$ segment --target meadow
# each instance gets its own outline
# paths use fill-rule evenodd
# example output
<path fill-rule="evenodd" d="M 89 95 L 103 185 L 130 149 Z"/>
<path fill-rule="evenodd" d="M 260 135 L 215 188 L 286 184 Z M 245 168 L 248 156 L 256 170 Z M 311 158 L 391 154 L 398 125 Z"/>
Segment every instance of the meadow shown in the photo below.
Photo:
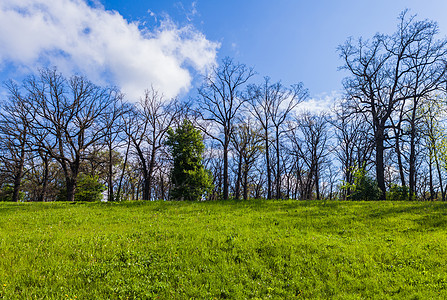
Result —
<path fill-rule="evenodd" d="M 447 299 L 447 204 L 436 202 L 375 202 L 273 201 L 251 200 L 252 201 L 201 202 L 46 203 L 0 203 L 0 298 L 9 299 L 363 299 Z"/>

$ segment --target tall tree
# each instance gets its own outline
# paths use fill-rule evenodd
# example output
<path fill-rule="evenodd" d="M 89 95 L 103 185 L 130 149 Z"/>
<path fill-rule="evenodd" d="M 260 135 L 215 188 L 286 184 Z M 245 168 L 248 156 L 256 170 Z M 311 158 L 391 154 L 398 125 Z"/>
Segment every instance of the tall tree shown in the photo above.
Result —
<path fill-rule="evenodd" d="M 106 161 L 107 169 L 107 197 L 108 201 L 112 201 L 119 200 L 119 192 L 115 198 L 114 189 L 114 182 L 113 184 L 114 173 L 113 166 L 116 165 L 116 161 L 114 153 L 116 153 L 116 149 L 121 146 L 121 142 L 126 139 L 123 135 L 123 127 L 124 129 L 123 117 L 128 109 L 128 106 L 123 104 L 120 98 L 116 98 L 107 109 L 107 113 L 103 114 L 103 119 L 101 120 L 104 125 L 103 129 L 104 131 L 104 138 L 102 142 L 105 145 L 107 153 L 107 163 Z"/>
<path fill-rule="evenodd" d="M 29 77 L 24 83 L 24 87 L 28 94 L 25 99 L 29 108 L 35 115 L 30 133 L 36 146 L 43 151 L 47 153 L 59 163 L 63 171 L 65 180 L 66 196 L 66 201 L 74 201 L 74 199 L 81 162 L 86 159 L 87 150 L 104 138 L 104 128 L 105 124 L 101 122 L 103 115 L 107 113 L 107 108 L 121 95 L 116 89 L 104 88 L 95 85 L 83 77 L 75 76 L 67 79 L 55 69 L 46 69 L 41 71 L 38 77 Z"/>
<path fill-rule="evenodd" d="M 235 129 L 232 139 L 233 148 L 238 157 L 237 162 L 237 177 L 235 191 L 235 198 L 240 199 L 240 188 L 242 187 L 242 193 L 244 201 L 248 199 L 249 191 L 249 173 L 261 152 L 263 148 L 261 144 L 262 140 L 258 127 L 248 118 L 245 120 L 241 120 Z"/>
<path fill-rule="evenodd" d="M 26 157 L 29 157 L 31 152 L 30 137 L 30 127 L 34 118 L 33 111 L 25 101 L 21 94 L 18 86 L 11 81 L 6 85 L 9 92 L 9 99 L 2 107 L 0 115 L 0 157 L 3 168 L 2 172 L 9 175 L 12 180 L 13 186 L 12 201 L 17 202 L 19 199 L 19 193 L 24 173 L 24 169 L 26 161 Z"/>
<path fill-rule="evenodd" d="M 281 150 L 281 137 L 285 132 L 285 124 L 293 111 L 299 103 L 307 98 L 308 94 L 302 83 L 296 84 L 288 88 L 282 85 L 281 82 L 271 83 L 269 77 L 265 77 L 263 83 L 259 85 L 251 85 L 248 89 L 248 98 L 251 99 L 250 104 L 250 111 L 259 123 L 262 129 L 263 133 L 266 166 L 267 182 L 267 199 L 273 198 L 272 193 L 272 160 L 270 150 L 271 143 L 274 142 L 275 158 L 276 166 L 275 170 L 276 198 L 281 198 L 281 194 L 280 190 L 281 184 L 281 174 L 280 170 L 281 162 L 280 156 Z"/>
<path fill-rule="evenodd" d="M 250 85 L 248 88 L 248 97 L 250 100 L 250 111 L 256 119 L 261 127 L 263 142 L 266 174 L 267 178 L 267 199 L 272 199 L 272 166 L 270 149 L 271 141 L 270 134 L 271 136 L 271 113 L 273 110 L 271 98 L 273 97 L 270 90 L 271 85 L 269 77 L 265 77 L 263 83 L 259 85 Z"/>
<path fill-rule="evenodd" d="M 171 174 L 171 179 L 173 183 L 173 187 L 171 191 L 171 198 L 177 200 L 191 200 L 189 201 L 200 200 L 211 188 L 211 180 L 210 175 L 202 163 L 202 156 L 205 149 L 203 142 L 203 138 L 199 130 L 195 128 L 189 120 L 185 119 L 183 123 L 174 131 L 171 127 L 168 131 L 168 136 L 165 144 L 170 147 L 170 151 L 173 159 L 173 166 Z"/>
<path fill-rule="evenodd" d="M 181 108 L 175 99 L 168 101 L 157 91 L 153 87 L 146 91 L 144 96 L 129 114 L 124 127 L 138 158 L 143 180 L 143 200 L 152 200 L 152 192 L 154 176 L 154 172 L 156 168 L 158 154 L 160 150 L 164 145 L 164 139 L 169 128 L 176 122 L 181 111 Z"/>
<path fill-rule="evenodd" d="M 372 163 L 371 157 L 373 153 L 373 142 L 371 136 L 371 130 L 369 125 L 364 116 L 360 114 L 352 114 L 345 109 L 343 103 L 342 103 L 339 109 L 335 111 L 335 117 L 331 121 L 334 131 L 336 143 L 334 154 L 337 159 L 340 162 L 343 176 L 343 181 L 348 184 L 346 189 L 343 190 L 343 198 L 347 199 L 352 191 L 350 188 L 354 183 L 354 171 L 358 168 L 364 166 L 368 169 Z"/>
<path fill-rule="evenodd" d="M 408 35 L 412 32 L 418 32 L 417 37 L 408 52 L 406 62 L 410 67 L 410 71 L 407 77 L 407 82 L 404 86 L 404 94 L 410 96 L 404 108 L 405 114 L 403 120 L 408 128 L 408 135 L 409 153 L 408 157 L 409 171 L 409 194 L 410 200 L 414 198 L 416 186 L 416 169 L 418 138 L 422 136 L 420 131 L 423 115 L 420 113 L 422 108 L 433 93 L 445 88 L 447 67 L 446 63 L 447 57 L 447 39 L 439 40 L 435 38 L 439 31 L 437 23 L 430 21 L 414 21 L 414 16 L 408 19 L 398 34 L 404 36 Z"/>
<path fill-rule="evenodd" d="M 380 199 L 385 199 L 386 188 L 385 183 L 385 172 L 384 155 L 386 148 L 385 142 L 388 141 L 389 131 L 392 126 L 391 119 L 396 117 L 396 113 L 406 100 L 422 97 L 421 92 L 426 93 L 434 87 L 427 83 L 412 91 L 408 84 L 417 85 L 414 79 L 421 76 L 414 76 L 414 72 L 419 68 L 421 73 L 424 64 L 431 61 L 438 56 L 439 51 L 434 51 L 432 57 L 427 60 L 422 59 L 423 54 L 437 44 L 430 40 L 436 35 L 435 24 L 429 21 L 417 21 L 412 17 L 408 17 L 408 11 L 403 11 L 399 17 L 398 31 L 392 35 L 386 35 L 376 34 L 371 41 L 364 41 L 360 39 L 356 45 L 352 39 L 348 39 L 344 45 L 339 46 L 338 50 L 344 62 L 343 68 L 351 75 L 344 80 L 344 86 L 354 112 L 367 115 L 373 129 L 374 137 L 376 172 L 377 183 L 382 192 Z M 437 78 L 441 75 L 437 70 L 433 75 Z"/>
<path fill-rule="evenodd" d="M 327 118 L 324 114 L 320 115 L 313 115 L 307 112 L 298 117 L 296 121 L 299 125 L 291 128 L 288 134 L 292 147 L 289 151 L 296 156 L 296 163 L 298 164 L 300 160 L 302 165 L 297 168 L 297 178 L 300 188 L 300 198 L 304 200 L 308 200 L 312 198 L 313 191 L 315 190 L 316 199 L 320 199 L 320 177 L 324 161 L 328 153 L 328 149 L 327 145 L 329 138 L 328 127 L 329 123 Z"/>
<path fill-rule="evenodd" d="M 302 83 L 294 85 L 290 88 L 285 88 L 279 81 L 270 87 L 273 97 L 271 98 L 272 104 L 272 110 L 270 115 L 274 131 L 274 135 L 276 155 L 276 170 L 275 174 L 276 198 L 278 199 L 282 198 L 281 193 L 281 174 L 281 147 L 282 149 L 281 141 L 282 135 L 289 129 L 284 126 L 296 106 L 307 97 L 308 94 Z"/>
<path fill-rule="evenodd" d="M 213 129 L 202 127 L 206 134 L 221 144 L 223 152 L 223 199 L 229 199 L 229 158 L 228 154 L 230 145 L 231 137 L 234 127 L 234 121 L 241 107 L 246 100 L 242 94 L 243 87 L 254 74 L 254 70 L 243 64 L 236 63 L 231 59 L 227 57 L 223 59 L 221 66 L 213 68 L 210 74 L 205 77 L 205 82 L 199 89 L 199 96 L 196 113 L 204 120 L 212 123 Z"/>
<path fill-rule="evenodd" d="M 423 134 L 424 143 L 428 153 L 429 183 L 430 200 L 434 200 L 437 199 L 437 191 L 435 180 L 436 175 L 434 175 L 435 170 L 438 178 L 438 187 L 440 192 L 441 200 L 446 201 L 447 186 L 444 189 L 443 170 L 447 164 L 443 160 L 443 155 L 445 158 L 447 145 L 446 129 L 444 124 L 445 118 L 445 107 L 440 99 L 436 99 L 436 96 L 435 99 L 427 103 L 422 109 L 421 113 L 424 127 Z"/>

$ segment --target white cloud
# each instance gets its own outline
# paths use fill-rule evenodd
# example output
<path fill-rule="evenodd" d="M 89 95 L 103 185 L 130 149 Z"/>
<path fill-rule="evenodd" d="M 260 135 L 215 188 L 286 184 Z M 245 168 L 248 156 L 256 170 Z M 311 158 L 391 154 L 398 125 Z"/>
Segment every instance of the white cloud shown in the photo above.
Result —
<path fill-rule="evenodd" d="M 176 2 L 175 5 L 181 11 L 182 11 L 188 21 L 192 21 L 193 20 L 195 16 L 199 14 L 197 8 L 197 1 L 193 1 L 191 4 L 191 5 L 190 9 L 186 8 L 185 7 L 182 2 Z"/>
<path fill-rule="evenodd" d="M 0 0 L 0 72 L 8 63 L 30 72 L 44 66 L 57 66 L 60 71 L 70 74 L 76 72 L 84 74 L 93 81 L 100 84 L 114 84 L 121 88 L 129 100 L 134 101 L 143 95 L 143 91 L 152 85 L 169 97 L 174 97 L 191 88 L 192 71 L 203 73 L 216 63 L 217 50 L 220 45 L 209 40 L 192 26 L 179 27 L 168 19 L 161 22 L 159 26 L 150 30 L 135 22 L 128 22 L 117 11 L 106 11 L 101 5 L 89 6 L 84 0 Z"/>
<path fill-rule="evenodd" d="M 341 94 L 337 91 L 334 91 L 328 94 L 324 93 L 308 99 L 304 101 L 297 106 L 297 112 L 308 112 L 317 114 L 324 113 L 331 113 L 331 111 L 334 107 L 336 105 L 336 101 L 341 98 Z"/>

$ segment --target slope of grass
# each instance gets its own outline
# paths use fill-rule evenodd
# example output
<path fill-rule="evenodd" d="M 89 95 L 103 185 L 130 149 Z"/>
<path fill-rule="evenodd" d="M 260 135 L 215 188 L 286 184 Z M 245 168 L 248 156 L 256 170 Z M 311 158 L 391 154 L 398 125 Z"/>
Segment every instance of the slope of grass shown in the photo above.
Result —
<path fill-rule="evenodd" d="M 307 299 L 367 299 L 447 299 L 447 205 L 443 203 L 369 202 L 230 201 L 201 203 L 167 202 L 89 203 L 0 203 L 0 298 L 11 299 L 212 299 Z"/>

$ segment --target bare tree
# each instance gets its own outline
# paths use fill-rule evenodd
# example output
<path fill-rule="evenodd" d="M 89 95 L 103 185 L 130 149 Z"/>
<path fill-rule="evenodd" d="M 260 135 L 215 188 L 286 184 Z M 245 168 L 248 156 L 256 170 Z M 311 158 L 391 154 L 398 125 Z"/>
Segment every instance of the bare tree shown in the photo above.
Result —
<path fill-rule="evenodd" d="M 214 200 L 218 199 L 222 195 L 223 177 L 223 163 L 221 158 L 222 156 L 222 150 L 219 145 L 215 140 L 212 139 L 207 141 L 206 150 L 204 154 L 204 160 L 203 158 L 205 169 L 210 171 L 212 176 L 214 189 L 209 199 Z"/>
<path fill-rule="evenodd" d="M 2 172 L 10 177 L 13 183 L 12 201 L 17 202 L 19 199 L 19 194 L 24 173 L 24 169 L 27 157 L 30 157 L 31 150 L 29 141 L 30 133 L 30 127 L 34 117 L 33 112 L 25 101 L 20 92 L 18 85 L 11 81 L 6 85 L 9 92 L 9 101 L 4 104 L 0 116 L 0 157 L 3 168 Z"/>
<path fill-rule="evenodd" d="M 77 179 L 82 161 L 86 159 L 87 150 L 104 138 L 104 123 L 100 122 L 103 115 L 107 113 L 107 109 L 121 94 L 115 89 L 98 87 L 83 77 L 73 76 L 68 80 L 54 69 L 41 70 L 39 77 L 30 77 L 24 82 L 24 87 L 28 92 L 26 99 L 28 108 L 36 114 L 31 131 L 33 141 L 38 148 L 47 153 L 60 164 L 65 178 L 66 200 L 73 202 L 77 184 Z"/>
<path fill-rule="evenodd" d="M 117 149 L 120 148 L 122 143 L 125 139 L 123 132 L 124 126 L 123 117 L 130 108 L 126 105 L 122 103 L 122 99 L 116 98 L 107 109 L 107 113 L 103 114 L 101 122 L 104 124 L 103 131 L 104 129 L 104 138 L 102 142 L 105 145 L 107 153 L 107 186 L 108 200 L 110 201 L 119 200 L 119 193 L 117 193 L 117 197 L 115 197 L 114 190 L 114 182 L 113 184 L 114 172 L 113 167 L 116 163 L 114 157 Z"/>
<path fill-rule="evenodd" d="M 408 50 L 408 58 L 406 62 L 410 67 L 403 93 L 409 97 L 405 106 L 404 104 L 405 115 L 403 119 L 408 126 L 408 132 L 409 156 L 408 160 L 409 166 L 409 193 L 410 200 L 414 198 L 416 186 L 416 169 L 418 140 L 421 136 L 420 131 L 423 116 L 421 113 L 421 108 L 433 93 L 445 87 L 447 66 L 447 40 L 436 40 L 435 37 L 438 32 L 438 26 L 435 22 L 429 21 L 413 21 L 414 16 L 404 23 L 405 27 L 399 32 L 401 36 L 407 35 L 413 32 L 417 32 L 418 34 L 414 42 Z"/>
<path fill-rule="evenodd" d="M 270 115 L 274 132 L 274 136 L 276 155 L 276 171 L 275 175 L 276 193 L 276 198 L 278 199 L 282 198 L 281 193 L 281 147 L 282 149 L 281 141 L 282 135 L 289 129 L 284 125 L 289 118 L 295 107 L 308 96 L 308 92 L 304 88 L 302 83 L 294 85 L 290 88 L 283 87 L 281 83 L 278 82 L 270 86 L 273 97 L 271 98 L 272 104 L 272 110 Z"/>
<path fill-rule="evenodd" d="M 354 169 L 363 167 L 367 168 L 373 163 L 371 157 L 373 153 L 373 141 L 371 135 L 371 128 L 363 115 L 359 114 L 351 114 L 342 105 L 335 113 L 335 117 L 331 121 L 334 131 L 336 142 L 335 140 L 336 145 L 334 149 L 334 154 L 340 163 L 343 175 L 343 180 L 345 183 L 354 184 Z M 346 199 L 350 195 L 351 191 L 348 184 L 348 189 L 343 190 L 343 198 Z"/>
<path fill-rule="evenodd" d="M 281 137 L 287 129 L 284 125 L 297 105 L 307 97 L 308 93 L 301 83 L 293 85 L 289 88 L 283 86 L 280 82 L 270 83 L 270 77 L 265 77 L 263 83 L 257 86 L 251 85 L 248 90 L 248 94 L 251 101 L 250 111 L 259 123 L 263 131 L 263 135 L 266 165 L 267 183 L 267 198 L 272 199 L 272 177 L 271 179 L 272 160 L 270 150 L 271 143 L 274 142 L 275 148 L 275 157 L 276 167 L 275 172 L 276 198 L 281 198 L 281 174 L 280 170 L 281 162 Z"/>
<path fill-rule="evenodd" d="M 246 100 L 241 93 L 244 85 L 254 75 L 254 71 L 243 64 L 235 63 L 228 57 L 223 60 L 221 65 L 212 69 L 211 73 L 205 77 L 205 81 L 199 90 L 199 98 L 197 102 L 197 108 L 196 112 L 198 116 L 205 121 L 211 122 L 214 126 L 211 128 L 201 127 L 205 134 L 220 143 L 223 149 L 223 199 L 229 199 L 229 158 L 228 154 L 230 145 L 231 137 L 234 127 L 234 121 L 241 107 Z"/>
<path fill-rule="evenodd" d="M 428 168 L 430 200 L 434 200 L 437 199 L 437 191 L 439 189 L 442 202 L 446 200 L 447 187 L 444 188 L 443 171 L 442 173 L 443 165 L 443 161 L 442 163 L 446 139 L 445 134 L 445 128 L 442 124 L 445 119 L 445 107 L 438 98 L 427 103 L 423 108 L 421 114 L 423 118 L 423 136 L 425 147 L 427 150 L 427 160 Z M 437 184 L 436 183 L 436 176 L 438 177 Z"/>
<path fill-rule="evenodd" d="M 297 171 L 296 171 L 298 183 L 300 187 L 300 198 L 304 200 L 311 199 L 315 189 L 316 199 L 320 200 L 320 177 L 324 161 L 328 154 L 328 150 L 327 144 L 329 139 L 328 126 L 329 122 L 325 115 L 312 115 L 309 113 L 305 113 L 296 120 L 299 125 L 290 129 L 288 136 L 291 142 L 291 146 L 290 153 L 296 157 L 296 161 Z"/>
<path fill-rule="evenodd" d="M 272 174 L 271 157 L 270 148 L 271 140 L 270 136 L 271 128 L 271 113 L 273 110 L 270 92 L 270 79 L 266 76 L 263 83 L 259 85 L 250 85 L 248 88 L 248 97 L 251 101 L 250 102 L 251 106 L 250 111 L 256 119 L 261 127 L 264 146 L 265 165 L 267 180 L 267 199 L 272 199 Z"/>
<path fill-rule="evenodd" d="M 161 148 L 164 146 L 164 139 L 169 128 L 176 122 L 181 111 L 181 108 L 176 100 L 166 101 L 153 87 L 146 91 L 144 96 L 127 117 L 126 126 L 124 127 L 138 158 L 143 180 L 143 200 L 152 200 L 152 190 L 153 186 L 154 172 L 157 166 L 157 157 Z"/>
<path fill-rule="evenodd" d="M 426 93 L 435 86 L 425 83 L 421 86 L 417 84 L 416 90 L 408 84 L 415 85 L 414 79 L 421 76 L 414 76 L 414 72 L 422 72 L 423 65 L 429 62 L 437 61 L 438 50 L 434 51 L 431 57 L 424 61 L 423 55 L 429 53 L 435 45 L 431 40 L 436 32 L 435 23 L 428 21 L 415 21 L 413 17 L 407 17 L 408 11 L 403 11 L 400 16 L 397 33 L 391 36 L 376 34 L 370 42 L 361 40 L 356 44 L 350 39 L 343 45 L 338 48 L 340 55 L 344 61 L 343 69 L 347 70 L 351 75 L 344 80 L 344 86 L 351 103 L 353 112 L 366 114 L 373 128 L 374 136 L 376 172 L 377 183 L 382 192 L 381 199 L 385 199 L 385 174 L 384 155 L 386 148 L 385 142 L 388 141 L 388 131 L 392 126 L 391 121 L 405 101 L 423 96 L 421 92 Z M 435 72 L 426 72 L 437 78 L 441 76 L 439 70 Z"/>
<path fill-rule="evenodd" d="M 240 121 L 238 125 L 236 126 L 234 134 L 232 136 L 232 141 L 233 147 L 237 155 L 237 177 L 235 189 L 235 198 L 239 200 L 241 185 L 243 192 L 243 199 L 247 201 L 249 193 L 249 173 L 261 152 L 262 148 L 261 144 L 262 140 L 259 131 L 250 119 L 246 119 L 245 121 Z"/>

